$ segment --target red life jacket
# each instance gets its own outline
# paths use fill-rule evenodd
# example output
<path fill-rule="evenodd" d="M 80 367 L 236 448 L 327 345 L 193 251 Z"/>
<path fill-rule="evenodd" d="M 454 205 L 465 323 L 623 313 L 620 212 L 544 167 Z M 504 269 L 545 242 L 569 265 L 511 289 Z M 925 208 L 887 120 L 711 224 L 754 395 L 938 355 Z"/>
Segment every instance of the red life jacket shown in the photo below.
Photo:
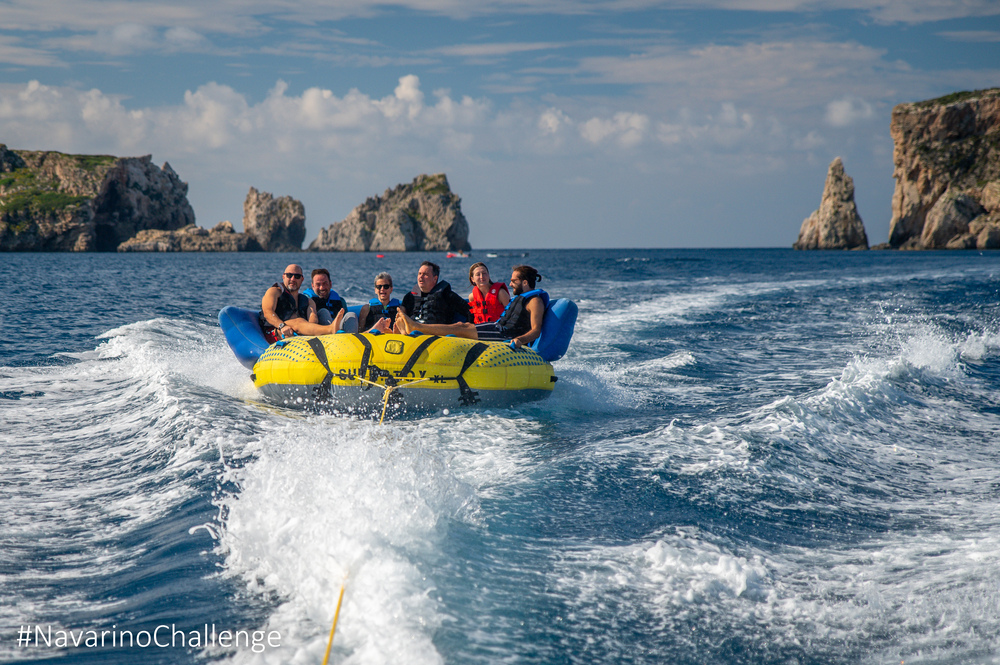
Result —
<path fill-rule="evenodd" d="M 472 297 L 470 301 L 470 310 L 473 315 L 475 324 L 488 323 L 497 321 L 503 312 L 505 307 L 500 301 L 498 295 L 501 289 L 506 292 L 508 291 L 506 284 L 501 282 L 491 283 L 490 289 L 485 298 L 477 286 L 472 288 Z"/>

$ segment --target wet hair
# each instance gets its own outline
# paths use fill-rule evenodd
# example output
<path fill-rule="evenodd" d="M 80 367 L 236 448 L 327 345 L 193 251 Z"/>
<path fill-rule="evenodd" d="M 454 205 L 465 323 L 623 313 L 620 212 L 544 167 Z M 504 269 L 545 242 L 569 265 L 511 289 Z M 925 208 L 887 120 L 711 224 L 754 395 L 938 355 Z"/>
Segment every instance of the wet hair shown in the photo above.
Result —
<path fill-rule="evenodd" d="M 440 273 L 440 267 L 436 264 L 430 261 L 423 261 L 420 265 L 421 267 L 426 266 L 430 267 L 435 277 L 439 277 Z"/>
<path fill-rule="evenodd" d="M 324 268 L 316 268 L 311 273 L 311 279 L 313 279 L 319 274 L 323 274 L 330 280 L 330 274 L 328 270 Z"/>
<path fill-rule="evenodd" d="M 381 280 L 387 280 L 390 286 L 392 286 L 393 282 L 392 278 L 390 274 L 386 272 L 381 272 L 375 276 L 374 281 L 376 283 Z"/>
<path fill-rule="evenodd" d="M 486 269 L 489 275 L 489 270 L 485 263 L 481 262 L 477 262 L 472 265 L 469 270 L 469 281 L 471 285 L 475 286 L 475 282 L 473 280 L 473 274 L 477 268 L 481 267 Z"/>
<path fill-rule="evenodd" d="M 519 265 L 512 268 L 512 273 L 518 274 L 522 280 L 528 281 L 530 289 L 534 289 L 537 282 L 542 280 L 542 277 L 537 270 L 530 266 L 526 265 Z"/>

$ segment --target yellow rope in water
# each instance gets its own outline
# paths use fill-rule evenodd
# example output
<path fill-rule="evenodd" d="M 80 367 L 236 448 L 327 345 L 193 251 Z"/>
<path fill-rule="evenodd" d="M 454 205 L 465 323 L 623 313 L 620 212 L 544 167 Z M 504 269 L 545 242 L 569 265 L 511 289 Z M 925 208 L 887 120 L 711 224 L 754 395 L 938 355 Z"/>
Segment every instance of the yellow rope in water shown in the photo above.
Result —
<path fill-rule="evenodd" d="M 327 665 L 329 658 L 340 611 L 346 584 L 347 583 L 342 584 L 330 634 L 328 644 L 322 665 Z"/>
<path fill-rule="evenodd" d="M 400 379 L 398 380 L 407 381 L 405 384 L 392 386 L 384 386 L 385 389 L 383 397 L 383 408 L 379 423 L 382 424 L 387 410 L 389 396 L 392 391 L 405 387 L 408 387 L 431 379 L 427 378 L 417 379 L 418 380 Z M 383 387 L 382 384 L 360 377 L 355 377 L 360 381 L 379 387 Z"/>

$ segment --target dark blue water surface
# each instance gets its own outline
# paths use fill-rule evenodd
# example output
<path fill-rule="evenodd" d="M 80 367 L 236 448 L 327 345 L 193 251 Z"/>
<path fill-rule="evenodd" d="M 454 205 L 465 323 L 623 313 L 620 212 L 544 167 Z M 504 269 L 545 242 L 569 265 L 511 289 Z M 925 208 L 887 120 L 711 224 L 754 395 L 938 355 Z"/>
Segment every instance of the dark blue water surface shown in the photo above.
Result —
<path fill-rule="evenodd" d="M 1000 660 L 1000 252 L 795 252 L 788 250 L 636 250 L 508 252 L 508 256 L 447 259 L 440 254 L 29 254 L 0 256 L 0 319 L 7 332 L 0 348 L 0 661 L 321 663 L 341 587 L 345 594 L 330 660 L 336 663 L 959 663 Z M 577 329 L 551 398 L 510 410 L 455 410 L 385 423 L 276 408 L 263 402 L 224 342 L 216 317 L 223 305 L 254 307 L 288 262 L 331 269 L 335 288 L 353 305 L 369 299 L 375 273 L 389 270 L 402 297 L 427 257 L 442 264 L 443 277 L 466 293 L 469 262 L 485 259 L 499 280 L 524 261 L 545 275 L 540 286 L 581 306 Z M 272 645 L 191 646 L 190 633 L 205 627 L 271 636 Z M 112 646 L 111 632 L 157 630 L 161 646 Z M 79 646 L 38 645 L 35 629 L 84 635 Z M 89 632 L 109 631 L 102 646 L 85 644 Z M 169 630 L 186 633 L 183 647 Z"/>

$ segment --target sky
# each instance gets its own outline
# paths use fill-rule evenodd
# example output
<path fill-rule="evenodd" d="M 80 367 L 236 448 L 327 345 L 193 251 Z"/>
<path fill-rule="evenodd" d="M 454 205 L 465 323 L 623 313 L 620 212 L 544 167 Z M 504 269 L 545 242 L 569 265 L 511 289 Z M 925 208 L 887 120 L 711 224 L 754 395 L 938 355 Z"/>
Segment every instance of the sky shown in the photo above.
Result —
<path fill-rule="evenodd" d="M 839 155 L 855 184 L 858 208 L 872 245 L 887 240 L 894 180 L 889 122 L 892 106 L 966 90 L 1000 87 L 1000 3 L 996 0 L 404 0 L 169 0 L 0 0 L 0 142 L 17 149 L 152 157 L 159 166 L 167 161 L 189 186 L 189 198 L 201 227 L 230 219 L 239 230 L 249 187 L 302 200 L 307 212 L 306 244 L 366 199 L 424 173 L 445 172 L 468 220 L 473 248 L 603 248 L 788 247 L 795 241 L 803 219 L 818 207 L 829 162 Z"/>

